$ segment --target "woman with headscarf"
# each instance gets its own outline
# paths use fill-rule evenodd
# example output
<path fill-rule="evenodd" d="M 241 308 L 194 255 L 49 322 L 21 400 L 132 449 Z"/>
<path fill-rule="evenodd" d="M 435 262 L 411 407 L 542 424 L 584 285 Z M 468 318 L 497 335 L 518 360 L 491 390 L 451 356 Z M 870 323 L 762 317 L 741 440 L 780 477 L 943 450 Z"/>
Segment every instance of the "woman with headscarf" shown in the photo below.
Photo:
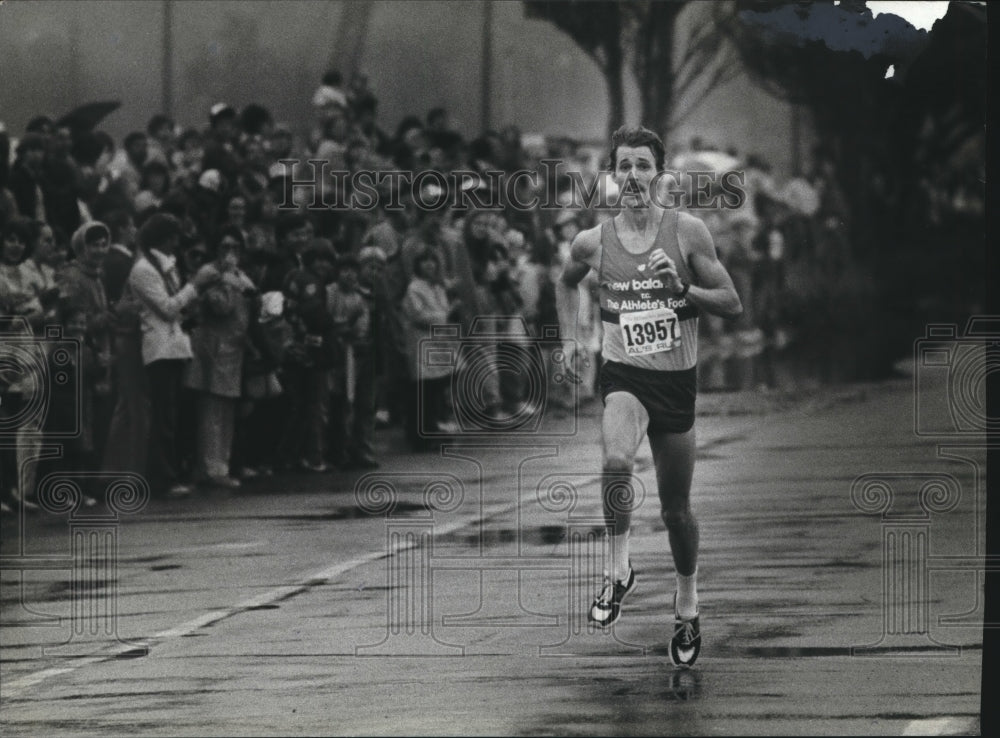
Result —
<path fill-rule="evenodd" d="M 101 454 L 111 417 L 112 328 L 113 323 L 104 284 L 102 266 L 110 248 L 110 231 L 103 222 L 93 221 L 78 227 L 71 239 L 71 249 L 75 257 L 58 273 L 59 300 L 64 312 L 83 313 L 86 317 L 85 343 L 95 358 L 97 368 L 93 385 L 82 387 L 82 405 L 85 433 L 81 441 L 81 451 L 84 455 Z"/>

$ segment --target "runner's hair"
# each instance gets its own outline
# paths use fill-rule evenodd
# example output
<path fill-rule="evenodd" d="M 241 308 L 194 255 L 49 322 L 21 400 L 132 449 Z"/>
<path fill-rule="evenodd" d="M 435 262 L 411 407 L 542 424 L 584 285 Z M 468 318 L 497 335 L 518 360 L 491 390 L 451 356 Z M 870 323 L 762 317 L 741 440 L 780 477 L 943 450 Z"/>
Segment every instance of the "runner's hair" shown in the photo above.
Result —
<path fill-rule="evenodd" d="M 654 132 L 644 127 L 633 127 L 621 126 L 612 134 L 610 148 L 610 161 L 612 170 L 616 169 L 617 159 L 617 150 L 619 146 L 637 147 L 648 146 L 653 154 L 657 171 L 662 171 L 665 163 L 665 149 L 662 139 Z"/>

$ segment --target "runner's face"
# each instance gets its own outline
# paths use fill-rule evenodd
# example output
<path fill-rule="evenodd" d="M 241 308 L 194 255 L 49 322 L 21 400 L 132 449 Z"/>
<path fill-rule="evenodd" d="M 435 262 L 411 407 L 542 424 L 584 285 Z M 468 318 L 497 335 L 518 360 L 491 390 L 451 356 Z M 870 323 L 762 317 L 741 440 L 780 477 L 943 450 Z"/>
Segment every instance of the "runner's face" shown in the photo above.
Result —
<path fill-rule="evenodd" d="M 619 146 L 616 153 L 616 166 L 613 179 L 620 189 L 622 205 L 627 208 L 648 207 L 650 184 L 656 174 L 655 156 L 648 146 L 635 147 L 625 146 Z"/>

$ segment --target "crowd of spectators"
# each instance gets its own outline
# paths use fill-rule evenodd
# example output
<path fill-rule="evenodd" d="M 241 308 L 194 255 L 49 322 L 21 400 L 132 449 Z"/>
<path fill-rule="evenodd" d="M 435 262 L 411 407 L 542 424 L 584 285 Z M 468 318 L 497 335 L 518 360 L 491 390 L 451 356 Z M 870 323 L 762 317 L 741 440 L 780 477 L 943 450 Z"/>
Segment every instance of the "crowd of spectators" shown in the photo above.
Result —
<path fill-rule="evenodd" d="M 263 105 L 213 105 L 203 128 L 180 128 L 167 115 L 152 115 L 145 130 L 128 133 L 121 146 L 94 126 L 36 117 L 16 142 L 0 132 L 0 320 L 6 349 L 0 350 L 0 420 L 17 441 L 0 451 L 3 508 L 34 507 L 37 482 L 51 471 L 143 474 L 156 496 L 186 495 L 197 485 L 236 489 L 247 479 L 287 471 L 376 468 L 375 430 L 399 425 L 413 452 L 430 449 L 428 438 L 467 431 L 469 422 L 500 430 L 506 421 L 539 412 L 572 412 L 578 397 L 592 398 L 601 333 L 594 276 L 582 284 L 580 384 L 531 388 L 531 372 L 504 370 L 503 352 L 536 360 L 523 346 L 545 326 L 557 324 L 554 283 L 574 235 L 610 213 L 581 208 L 565 171 L 583 171 L 587 184 L 601 175 L 584 148 L 563 139 L 532 150 L 514 126 L 469 140 L 450 128 L 446 109 L 404 118 L 391 136 L 379 127 L 378 102 L 361 74 L 345 80 L 331 71 L 311 99 L 316 114 L 307 133 L 276 122 Z M 816 189 L 804 181 L 777 189 L 763 164 L 751 162 L 751 202 L 740 210 L 703 213 L 743 295 L 755 294 L 739 335 L 775 334 L 781 323 L 782 266 L 801 216 L 812 218 L 821 208 Z M 351 177 L 315 177 L 314 161 L 327 161 L 330 171 L 464 171 L 462 185 L 490 206 L 428 208 L 412 191 L 380 183 L 373 207 L 322 207 L 323 202 L 351 202 Z M 547 175 L 518 180 L 529 190 L 553 196 L 560 209 L 510 207 L 510 192 L 497 193 L 489 172 L 546 171 Z M 452 337 L 476 335 L 476 348 L 450 361 L 434 360 L 421 344 L 440 323 L 458 327 Z M 456 397 L 456 374 L 473 372 L 469 397 Z M 558 157 L 568 166 L 558 173 L 539 166 L 545 157 Z M 47 435 L 64 449 L 57 457 L 42 451 Z M 706 334 L 729 335 L 729 328 L 706 322 Z M 456 403 L 475 407 L 456 422 Z M 79 350 L 59 350 L 69 338 Z"/>
<path fill-rule="evenodd" d="M 440 108 L 404 119 L 392 136 L 377 126 L 377 101 L 361 75 L 346 83 L 330 72 L 315 93 L 313 129 L 300 135 L 274 121 L 268 108 L 251 103 L 241 111 L 221 102 L 210 109 L 206 129 L 182 128 L 159 113 L 120 143 L 90 127 L 38 116 L 15 142 L 0 133 L 0 312 L 5 345 L 0 370 L 3 421 L 17 441 L 0 452 L 3 509 L 34 508 L 37 482 L 50 472 L 133 472 L 147 478 L 155 495 L 186 495 L 198 484 L 237 489 L 245 479 L 291 470 L 367 469 L 377 467 L 375 427 L 400 425 L 413 451 L 427 450 L 429 433 L 457 433 L 451 377 L 462 370 L 461 362 L 421 368 L 421 343 L 432 325 L 448 323 L 521 343 L 540 323 L 556 323 L 552 285 L 558 240 L 534 212 L 513 212 L 500 207 L 425 209 L 403 188 L 368 209 L 316 207 L 316 189 L 324 203 L 352 186 L 348 178 L 319 178 L 314 186 L 299 186 L 318 159 L 334 170 L 512 171 L 527 165 L 514 128 L 469 141 L 449 128 L 448 113 Z M 487 374 L 475 389 L 480 421 L 501 423 L 529 403 L 523 378 L 499 371 L 496 355 L 486 357 Z M 47 436 L 64 447 L 57 459 L 42 451 Z M 524 318 L 527 332 L 504 326 L 500 317 Z M 556 226 L 557 232 L 586 216 L 577 212 Z M 483 344 L 497 352 L 502 338 Z"/>

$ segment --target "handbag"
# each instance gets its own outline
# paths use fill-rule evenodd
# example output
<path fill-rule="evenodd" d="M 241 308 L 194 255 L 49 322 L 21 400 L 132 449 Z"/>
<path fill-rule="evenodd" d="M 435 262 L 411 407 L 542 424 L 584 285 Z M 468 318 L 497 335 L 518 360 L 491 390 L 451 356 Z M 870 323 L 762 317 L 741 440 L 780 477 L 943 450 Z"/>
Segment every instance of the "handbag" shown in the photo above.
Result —
<path fill-rule="evenodd" d="M 283 388 L 276 373 L 272 371 L 265 374 L 261 374 L 249 377 L 244 380 L 244 396 L 256 400 L 266 399 L 279 396 L 283 393 Z"/>

